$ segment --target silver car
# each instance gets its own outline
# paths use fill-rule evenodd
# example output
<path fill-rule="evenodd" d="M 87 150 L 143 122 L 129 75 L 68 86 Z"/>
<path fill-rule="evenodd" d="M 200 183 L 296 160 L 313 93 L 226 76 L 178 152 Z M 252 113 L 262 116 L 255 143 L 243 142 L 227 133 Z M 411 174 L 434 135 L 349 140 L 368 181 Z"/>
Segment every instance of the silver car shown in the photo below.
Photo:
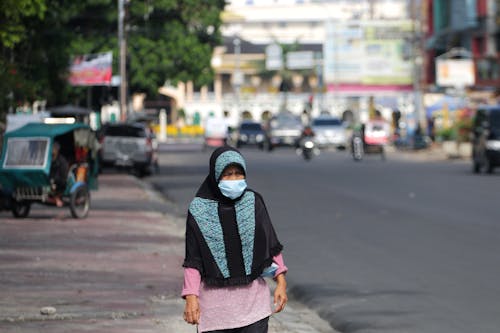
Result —
<path fill-rule="evenodd" d="M 101 160 L 103 165 L 128 168 L 134 169 L 139 175 L 150 174 L 155 162 L 155 139 L 146 126 L 140 123 L 128 124 L 129 123 L 108 124 L 103 128 L 102 135 L 102 143 Z"/>
<path fill-rule="evenodd" d="M 323 148 L 328 147 L 334 147 L 338 149 L 345 149 L 347 145 L 347 131 L 346 127 L 340 118 L 335 117 L 331 116 L 321 116 L 312 120 L 311 126 L 313 131 L 315 135 L 315 140 L 318 145 Z"/>
<path fill-rule="evenodd" d="M 267 126 L 267 139 L 268 149 L 271 150 L 275 147 L 280 146 L 288 146 L 297 147 L 302 131 L 302 124 L 299 118 L 292 114 L 288 112 L 282 112 L 275 116 L 270 119 Z"/>

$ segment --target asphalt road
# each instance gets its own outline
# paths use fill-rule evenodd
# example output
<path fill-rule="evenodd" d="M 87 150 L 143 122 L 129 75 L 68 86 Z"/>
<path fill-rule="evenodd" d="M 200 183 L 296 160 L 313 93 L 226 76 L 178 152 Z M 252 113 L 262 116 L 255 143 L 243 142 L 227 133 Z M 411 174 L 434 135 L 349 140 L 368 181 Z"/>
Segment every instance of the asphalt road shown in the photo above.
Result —
<path fill-rule="evenodd" d="M 340 332 L 410 332 L 497 333 L 500 326 L 500 287 L 498 281 L 500 274 L 500 212 L 499 205 L 500 171 L 493 175 L 473 175 L 468 162 L 414 162 L 391 156 L 384 162 L 375 156 L 368 156 L 362 163 L 355 162 L 342 152 L 326 152 L 309 162 L 303 161 L 290 150 L 283 149 L 268 153 L 252 149 L 242 149 L 248 164 L 248 184 L 264 196 L 279 236 L 285 246 L 284 255 L 290 270 L 288 277 L 291 293 L 315 310 Z M 189 151 L 178 150 L 161 154 L 161 174 L 144 179 L 152 183 L 177 205 L 179 215 L 185 215 L 189 202 L 208 171 L 209 152 L 201 152 L 191 147 Z"/>

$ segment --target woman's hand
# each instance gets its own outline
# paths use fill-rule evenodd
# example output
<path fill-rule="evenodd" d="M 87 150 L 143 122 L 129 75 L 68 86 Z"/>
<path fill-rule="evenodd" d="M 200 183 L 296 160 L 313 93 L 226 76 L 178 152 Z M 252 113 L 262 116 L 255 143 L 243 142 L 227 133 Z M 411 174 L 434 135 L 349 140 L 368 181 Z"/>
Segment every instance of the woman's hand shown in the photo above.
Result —
<path fill-rule="evenodd" d="M 284 308 L 288 300 L 288 298 L 286 292 L 286 285 L 287 287 L 285 276 L 284 274 L 280 274 L 275 278 L 277 283 L 277 284 L 276 288 L 274 292 L 274 303 L 275 307 L 274 312 L 275 313 L 281 312 Z"/>
<path fill-rule="evenodd" d="M 185 304 L 184 315 L 184 319 L 187 323 L 192 324 L 194 325 L 199 323 L 200 315 L 200 311 L 199 307 L 198 296 L 194 295 L 189 295 L 185 296 L 185 298 L 186 303 Z"/>

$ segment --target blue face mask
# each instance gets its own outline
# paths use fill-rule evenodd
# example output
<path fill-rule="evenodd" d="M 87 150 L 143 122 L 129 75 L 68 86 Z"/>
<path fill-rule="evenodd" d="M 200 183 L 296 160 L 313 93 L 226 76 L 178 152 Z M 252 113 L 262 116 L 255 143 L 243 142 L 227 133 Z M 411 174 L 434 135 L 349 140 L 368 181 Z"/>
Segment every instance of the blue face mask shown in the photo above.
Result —
<path fill-rule="evenodd" d="M 221 191 L 223 195 L 231 199 L 235 199 L 241 196 L 247 186 L 245 178 L 240 180 L 220 180 L 218 186 Z"/>

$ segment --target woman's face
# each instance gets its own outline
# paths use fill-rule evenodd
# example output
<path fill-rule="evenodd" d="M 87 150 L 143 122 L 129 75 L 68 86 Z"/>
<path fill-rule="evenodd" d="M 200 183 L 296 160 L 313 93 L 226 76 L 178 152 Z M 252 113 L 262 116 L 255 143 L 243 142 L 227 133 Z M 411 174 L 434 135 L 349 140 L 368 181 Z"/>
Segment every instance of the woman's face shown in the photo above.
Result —
<path fill-rule="evenodd" d="M 220 178 L 220 180 L 240 180 L 245 179 L 245 175 L 243 171 L 240 167 L 231 165 L 226 168 L 223 172 Z"/>

